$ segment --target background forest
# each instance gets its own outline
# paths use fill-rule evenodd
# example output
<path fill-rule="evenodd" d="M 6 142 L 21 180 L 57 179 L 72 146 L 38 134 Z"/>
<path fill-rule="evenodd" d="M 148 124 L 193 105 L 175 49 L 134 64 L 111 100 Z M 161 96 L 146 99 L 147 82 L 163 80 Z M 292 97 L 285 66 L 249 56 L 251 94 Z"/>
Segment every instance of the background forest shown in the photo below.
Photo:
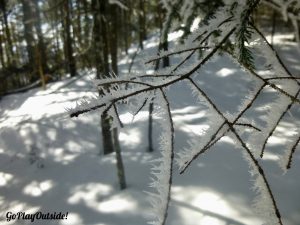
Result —
<path fill-rule="evenodd" d="M 78 0 L 8 0 L 1 0 L 0 5 L 1 9 L 0 50 L 0 74 L 1 80 L 0 95 L 10 93 L 14 90 L 38 82 L 44 86 L 46 82 L 58 80 L 67 75 L 76 76 L 78 70 L 86 68 L 97 68 L 99 75 L 105 76 L 112 71 L 117 74 L 117 66 L 118 56 L 128 53 L 128 49 L 132 43 L 138 43 L 140 48 L 143 49 L 143 41 L 152 34 L 162 30 L 162 26 L 165 21 L 166 11 L 159 0 L 118 1 Z M 195 19 L 204 18 L 207 14 L 211 13 L 224 2 L 215 0 L 213 1 L 197 1 L 185 2 L 178 11 L 173 13 L 172 18 L 167 25 L 168 31 L 180 30 L 184 31 L 183 38 L 188 34 Z M 269 32 L 295 30 L 295 39 L 299 34 L 298 25 L 299 21 L 289 14 L 287 18 L 282 17 L 280 4 L 270 1 L 265 1 L 255 14 L 255 20 Z"/>

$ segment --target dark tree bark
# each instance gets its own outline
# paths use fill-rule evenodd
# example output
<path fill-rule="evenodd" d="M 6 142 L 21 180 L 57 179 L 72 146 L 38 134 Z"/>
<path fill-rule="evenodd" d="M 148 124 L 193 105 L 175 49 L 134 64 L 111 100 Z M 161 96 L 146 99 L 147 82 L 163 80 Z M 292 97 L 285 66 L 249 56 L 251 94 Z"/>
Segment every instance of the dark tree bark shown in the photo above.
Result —
<path fill-rule="evenodd" d="M 71 30 L 70 32 L 71 26 L 70 12 L 70 8 L 69 6 L 70 2 L 69 0 L 65 0 L 64 3 L 64 25 L 65 41 L 65 45 L 66 57 L 68 68 L 68 72 L 70 73 L 71 77 L 76 76 L 76 65 L 75 60 L 73 54 L 73 40 L 71 36 Z"/>

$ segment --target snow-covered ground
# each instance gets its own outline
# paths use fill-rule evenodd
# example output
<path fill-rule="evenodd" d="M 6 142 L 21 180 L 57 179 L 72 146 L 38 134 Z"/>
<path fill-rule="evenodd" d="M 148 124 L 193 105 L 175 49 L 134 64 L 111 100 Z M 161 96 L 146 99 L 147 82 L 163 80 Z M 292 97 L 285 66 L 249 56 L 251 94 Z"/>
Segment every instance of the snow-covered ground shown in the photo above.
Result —
<path fill-rule="evenodd" d="M 121 119 L 125 125 L 120 134 L 120 139 L 128 186 L 126 190 L 120 191 L 118 186 L 114 155 L 103 156 L 98 112 L 93 112 L 71 120 L 64 109 L 84 96 L 96 94 L 92 85 L 93 71 L 82 71 L 80 78 L 69 78 L 53 84 L 49 84 L 46 91 L 35 89 L 25 93 L 6 96 L 0 102 L 0 224 L 31 224 L 30 220 L 15 220 L 7 221 L 7 212 L 20 212 L 33 213 L 39 211 L 43 213 L 68 213 L 64 220 L 35 220 L 33 224 L 62 224 L 77 225 L 84 224 L 113 225 L 145 225 L 151 218 L 149 214 L 150 208 L 145 191 L 149 191 L 151 160 L 159 157 L 158 142 L 160 128 L 156 119 L 154 123 L 155 153 L 147 153 L 147 139 L 148 111 L 142 111 L 133 119 L 130 113 L 121 110 Z M 223 138 L 220 142 L 198 160 L 181 176 L 174 170 L 174 184 L 172 190 L 172 198 L 167 221 L 167 225 L 258 225 L 264 222 L 257 216 L 251 204 L 255 194 L 252 189 L 251 177 L 248 172 L 248 166 L 241 154 L 242 149 L 236 149 L 230 138 Z M 278 158 L 275 152 L 285 145 L 283 136 L 295 126 L 299 128 L 300 113 L 299 108 L 293 111 L 294 118 L 285 122 L 270 141 L 263 164 L 286 225 L 300 225 L 300 156 L 299 147 L 297 148 L 292 169 L 284 176 L 276 162 Z M 222 110 L 232 112 L 252 85 L 251 81 L 228 59 L 218 57 L 204 68 L 197 81 L 212 97 Z M 188 88 L 183 82 L 171 88 L 168 93 L 171 103 L 176 132 L 175 142 L 177 151 L 188 145 L 186 141 L 198 135 L 200 129 L 206 129 L 205 122 L 209 116 L 194 100 Z M 281 47 L 281 53 L 285 61 L 293 71 L 299 74 L 299 55 L 295 44 L 288 43 Z M 127 73 L 130 57 L 124 57 L 119 66 L 121 73 Z M 154 37 L 145 44 L 148 52 L 155 51 Z M 270 100 L 267 91 L 261 99 L 261 104 Z M 139 65 L 135 64 L 132 69 L 139 70 Z M 281 41 L 279 36 L 275 41 Z"/>

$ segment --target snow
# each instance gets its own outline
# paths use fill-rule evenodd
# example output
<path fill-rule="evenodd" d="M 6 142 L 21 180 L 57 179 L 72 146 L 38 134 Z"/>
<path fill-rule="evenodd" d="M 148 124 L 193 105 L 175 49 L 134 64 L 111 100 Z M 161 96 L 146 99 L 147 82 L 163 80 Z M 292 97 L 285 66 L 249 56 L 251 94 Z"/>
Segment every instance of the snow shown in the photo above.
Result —
<path fill-rule="evenodd" d="M 154 191 L 149 187 L 152 161 L 161 156 L 158 145 L 161 129 L 159 121 L 160 113 L 154 112 L 154 153 L 146 153 L 147 141 L 148 109 L 144 108 L 135 118 L 122 107 L 119 109 L 120 118 L 125 126 L 120 132 L 120 140 L 128 187 L 125 191 L 120 191 L 118 187 L 114 154 L 106 156 L 100 154 L 102 149 L 99 112 L 92 112 L 74 119 L 69 118 L 66 108 L 75 106 L 83 97 L 91 98 L 97 93 L 92 82 L 94 71 L 82 71 L 80 77 L 67 79 L 48 85 L 46 92 L 38 88 L 25 93 L 5 96 L 0 102 L 0 224 L 31 224 L 30 221 L 13 220 L 6 222 L 6 213 L 10 211 L 15 213 L 22 211 L 29 213 L 40 211 L 44 213 L 60 212 L 68 214 L 67 219 L 55 221 L 51 220 L 35 220 L 34 224 L 78 225 L 83 224 L 112 225 L 135 225 L 146 224 L 154 218 L 150 215 L 151 207 L 145 193 Z M 235 148 L 233 138 L 225 136 L 205 154 L 195 161 L 183 175 L 179 175 L 176 167 L 173 173 L 173 183 L 171 200 L 166 225 L 244 225 L 263 224 L 264 220 L 256 212 L 252 204 L 256 192 L 252 190 L 253 182 L 240 148 Z M 285 225 L 298 225 L 300 220 L 300 203 L 299 199 L 300 179 L 300 162 L 299 145 L 296 151 L 292 167 L 284 176 L 278 165 L 279 158 L 283 153 L 286 143 L 285 139 L 294 135 L 294 131 L 299 129 L 299 107 L 291 110 L 293 117 L 288 116 L 269 141 L 266 156 L 261 162 L 273 189 Z M 207 64 L 195 80 L 221 109 L 232 114 L 248 95 L 248 89 L 253 87 L 253 83 L 244 72 L 226 57 L 217 57 Z M 175 152 L 179 153 L 189 147 L 189 140 L 200 139 L 210 125 L 209 121 L 212 115 L 205 105 L 199 104 L 186 83 L 182 82 L 170 88 L 167 94 L 170 101 L 175 129 Z M 254 108 L 245 119 L 253 120 L 260 125 L 264 125 L 262 121 L 268 111 L 264 105 L 272 99 L 271 90 L 266 90 L 255 104 Z M 294 72 L 298 69 L 297 53 L 293 43 L 288 43 L 280 48 L 285 61 Z M 146 43 L 148 52 L 154 52 L 158 46 L 152 40 Z M 126 71 L 130 62 L 125 57 L 119 67 L 120 71 Z M 136 62 L 132 68 L 137 72 L 141 69 Z M 254 120 L 254 115 L 259 115 L 259 119 Z M 178 34 L 170 35 L 171 40 Z"/>

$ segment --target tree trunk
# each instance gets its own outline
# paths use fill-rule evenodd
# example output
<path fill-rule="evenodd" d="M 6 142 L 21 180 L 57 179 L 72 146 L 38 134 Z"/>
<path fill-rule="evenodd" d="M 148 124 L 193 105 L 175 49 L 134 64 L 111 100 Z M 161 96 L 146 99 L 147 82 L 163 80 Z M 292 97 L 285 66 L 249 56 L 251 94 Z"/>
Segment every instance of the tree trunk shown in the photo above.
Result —
<path fill-rule="evenodd" d="M 126 184 L 125 172 L 123 163 L 121 154 L 121 150 L 118 138 L 118 132 L 117 128 L 114 128 L 113 131 L 114 142 L 114 146 L 116 154 L 117 168 L 118 177 L 119 181 L 119 185 L 121 190 L 126 189 L 127 185 Z"/>
<path fill-rule="evenodd" d="M 66 58 L 68 66 L 68 72 L 70 73 L 71 77 L 76 76 L 76 65 L 75 60 L 73 54 L 73 40 L 72 40 L 70 28 L 71 28 L 71 21 L 70 17 L 69 0 L 65 0 L 64 5 L 64 13 L 65 11 L 64 20 L 65 35 L 66 53 Z"/>
<path fill-rule="evenodd" d="M 122 27 L 124 35 L 123 40 L 124 46 L 124 50 L 126 54 L 127 56 L 128 54 L 128 50 L 129 46 L 128 37 L 129 33 L 130 33 L 128 29 L 128 15 L 127 10 L 122 10 L 122 19 L 123 23 Z"/>
<path fill-rule="evenodd" d="M 7 41 L 7 50 L 8 48 L 7 56 L 7 60 L 9 65 L 14 62 L 13 46 L 12 41 L 12 40 L 8 23 L 6 7 L 6 0 L 1 0 L 1 9 L 3 17 L 4 26 L 6 39 Z"/>
<path fill-rule="evenodd" d="M 118 16 L 118 8 L 114 5 L 110 5 L 110 18 L 111 16 L 110 31 L 111 35 L 110 42 L 110 51 L 112 68 L 112 72 L 116 75 L 118 75 L 118 55 L 117 57 L 118 51 L 118 29 L 119 25 Z M 119 182 L 121 190 L 126 188 L 125 174 L 121 153 L 121 147 L 120 149 L 118 130 L 117 128 L 113 128 L 113 132 L 112 134 L 113 136 L 114 148 L 116 155 Z"/>
<path fill-rule="evenodd" d="M 81 26 L 81 0 L 77 0 L 76 4 L 77 6 L 77 10 L 76 19 L 77 27 L 76 31 L 78 44 L 80 46 L 82 46 L 83 42 L 82 44 Z"/>
<path fill-rule="evenodd" d="M 141 49 L 143 49 L 144 48 L 143 43 L 143 42 L 146 38 L 146 34 L 145 21 L 145 0 L 139 0 L 139 14 L 138 12 L 139 18 L 138 16 L 139 24 L 139 44 Z"/>
<path fill-rule="evenodd" d="M 15 48 L 13 62 L 14 60 L 14 66 L 18 66 L 21 62 L 21 64 L 24 64 L 24 62 L 22 63 L 22 58 L 20 53 L 22 48 L 21 49 L 20 42 L 21 42 L 18 35 L 17 26 L 12 24 L 10 25 L 11 31 L 12 42 Z"/>
<path fill-rule="evenodd" d="M 148 152 L 153 152 L 153 104 L 152 101 L 149 105 L 149 116 L 148 133 Z"/>
<path fill-rule="evenodd" d="M 43 71 L 48 71 L 47 60 L 46 50 L 44 40 L 43 34 L 41 28 L 41 19 L 40 12 L 38 4 L 38 0 L 34 0 L 35 18 L 35 27 L 37 32 L 38 42 L 38 52 L 39 56 L 36 58 L 39 58 L 38 67 L 40 71 L 40 69 L 39 67 L 41 66 Z"/>
<path fill-rule="evenodd" d="M 273 10 L 272 21 L 271 37 L 271 45 L 275 44 L 274 43 L 274 38 L 276 26 L 276 14 L 277 14 L 275 10 Z"/>
<path fill-rule="evenodd" d="M 33 9 L 32 2 L 31 0 L 22 0 L 23 12 L 24 35 L 27 46 L 26 44 L 26 46 L 28 58 L 28 64 L 29 68 L 32 72 L 32 75 L 30 79 L 32 81 L 39 79 L 39 77 L 37 71 L 35 70 L 36 66 L 35 61 L 35 42 L 33 30 L 33 20 L 34 22 L 33 14 L 34 16 L 32 9 Z"/>
<path fill-rule="evenodd" d="M 109 22 L 110 28 L 110 52 L 111 58 L 112 72 L 117 75 L 118 73 L 117 57 L 118 51 L 118 26 L 119 28 L 118 19 L 118 14 L 117 10 L 118 8 L 114 5 L 110 5 L 109 10 L 110 8 L 110 24 Z"/>
<path fill-rule="evenodd" d="M 83 2 L 84 16 L 84 43 L 87 47 L 89 43 L 89 38 L 90 36 L 88 35 L 90 30 L 89 29 L 90 25 L 89 20 L 89 15 L 88 4 L 87 0 L 81 0 L 82 4 Z M 92 8 L 92 10 L 97 10 L 94 8 Z"/>
<path fill-rule="evenodd" d="M 2 45 L 3 40 L 2 37 L 2 33 L 0 33 L 0 55 L 1 69 L 5 68 L 6 66 L 4 59 L 4 53 Z"/>
<path fill-rule="evenodd" d="M 106 2 L 102 0 L 93 0 L 92 5 L 94 21 L 93 33 L 94 59 L 94 64 L 96 68 L 96 75 L 98 79 L 105 78 L 102 76 L 108 76 L 109 72 L 108 48 L 108 43 L 105 19 L 106 13 Z M 114 152 L 112 135 L 111 128 L 111 118 L 106 115 L 108 114 L 102 114 L 101 117 L 102 136 L 103 144 L 103 153 L 108 154 Z M 101 92 L 98 94 L 101 95 Z"/>
<path fill-rule="evenodd" d="M 45 90 L 46 88 L 46 82 L 44 74 L 44 72 L 42 64 L 41 52 L 39 48 L 38 50 L 38 45 L 35 50 L 36 59 L 37 69 L 40 76 L 41 83 L 42 85 L 42 89 Z"/>

